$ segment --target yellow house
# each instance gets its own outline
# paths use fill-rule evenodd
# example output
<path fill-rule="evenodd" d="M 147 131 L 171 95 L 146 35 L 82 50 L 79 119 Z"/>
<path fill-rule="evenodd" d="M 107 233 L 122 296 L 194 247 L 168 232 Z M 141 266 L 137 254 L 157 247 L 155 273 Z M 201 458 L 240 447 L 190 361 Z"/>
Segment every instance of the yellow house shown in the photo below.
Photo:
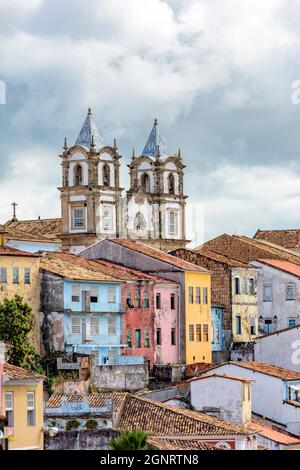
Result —
<path fill-rule="evenodd" d="M 186 364 L 190 364 L 200 362 L 211 363 L 212 359 L 211 334 L 211 272 L 203 270 L 202 272 L 185 271 L 185 308 L 186 330 Z"/>
<path fill-rule="evenodd" d="M 3 368 L 2 402 L 1 405 L 2 414 L 6 416 L 8 424 L 5 429 L 5 433 L 9 441 L 9 450 L 43 450 L 43 384 L 44 376 L 27 371 L 27 370 L 10 364 L 4 363 Z"/>
<path fill-rule="evenodd" d="M 33 316 L 33 329 L 30 338 L 37 352 L 40 353 L 40 338 L 39 315 L 40 297 L 39 266 L 40 260 L 38 255 L 33 254 L 15 249 L 10 247 L 0 245 L 0 302 L 6 298 L 10 299 L 17 295 L 21 296 L 28 305 L 32 308 Z"/>

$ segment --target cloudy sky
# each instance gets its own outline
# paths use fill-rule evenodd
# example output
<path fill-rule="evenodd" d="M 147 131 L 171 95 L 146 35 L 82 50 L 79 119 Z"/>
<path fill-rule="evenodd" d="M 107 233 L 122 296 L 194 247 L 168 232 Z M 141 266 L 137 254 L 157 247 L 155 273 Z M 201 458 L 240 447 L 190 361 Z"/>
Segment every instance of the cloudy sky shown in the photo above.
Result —
<path fill-rule="evenodd" d="M 60 215 L 58 192 L 56 188 L 60 183 L 60 164 L 58 156 L 66 135 L 70 144 L 74 143 L 90 105 L 106 144 L 110 144 L 116 136 L 123 161 L 122 184 L 127 185 L 127 170 L 132 146 L 140 153 L 156 116 L 170 149 L 175 152 L 180 146 L 186 166 L 185 191 L 193 208 L 189 213 L 189 229 L 208 239 L 221 233 L 240 233 L 252 236 L 257 228 L 295 228 L 300 226 L 300 105 L 292 102 L 292 83 L 300 78 L 300 0 L 0 0 L 0 79 L 6 83 L 6 104 L 0 104 L 0 224 L 11 216 L 11 201 L 18 202 L 18 218 L 53 217 Z"/>

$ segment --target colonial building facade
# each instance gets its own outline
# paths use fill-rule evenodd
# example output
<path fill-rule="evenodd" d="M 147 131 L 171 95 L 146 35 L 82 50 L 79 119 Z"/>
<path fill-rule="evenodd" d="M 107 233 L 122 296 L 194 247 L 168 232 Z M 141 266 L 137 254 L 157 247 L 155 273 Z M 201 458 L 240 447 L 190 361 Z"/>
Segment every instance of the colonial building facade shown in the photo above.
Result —
<path fill-rule="evenodd" d="M 103 238 L 126 238 L 137 239 L 161 249 L 167 250 L 186 246 L 185 227 L 185 197 L 183 189 L 184 167 L 180 152 L 175 155 L 170 154 L 164 139 L 160 133 L 157 120 L 155 122 L 141 156 L 136 157 L 134 152 L 129 166 L 130 188 L 125 193 L 120 186 L 120 156 L 115 140 L 113 146 L 105 145 L 89 109 L 88 113 L 75 145 L 68 147 L 66 140 L 61 158 L 62 162 L 62 184 L 59 190 L 61 194 L 62 231 L 60 235 L 63 250 L 75 253 Z"/>

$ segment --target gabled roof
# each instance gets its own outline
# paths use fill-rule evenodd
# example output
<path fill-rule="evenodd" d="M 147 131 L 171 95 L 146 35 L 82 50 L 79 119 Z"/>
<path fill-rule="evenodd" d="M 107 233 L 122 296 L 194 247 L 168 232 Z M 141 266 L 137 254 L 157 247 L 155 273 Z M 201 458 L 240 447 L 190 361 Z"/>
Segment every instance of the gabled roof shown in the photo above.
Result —
<path fill-rule="evenodd" d="M 192 411 L 161 403 L 146 398 L 128 394 L 122 408 L 118 428 L 122 430 L 132 430 L 138 428 L 153 435 L 158 436 L 172 437 L 177 436 L 209 436 L 232 435 L 250 435 L 249 431 L 243 426 L 226 422 L 199 412 Z"/>
<path fill-rule="evenodd" d="M 185 255 L 192 254 L 201 256 L 223 264 L 225 264 L 231 267 L 253 268 L 251 265 L 242 261 L 226 255 L 224 254 L 218 253 L 212 250 L 203 248 L 199 248 L 191 249 L 184 248 L 180 248 L 171 252 L 173 255 L 181 258 Z"/>
<path fill-rule="evenodd" d="M 288 273 L 300 278 L 300 265 L 286 261 L 281 260 L 267 259 L 257 259 L 257 261 L 272 267 Z"/>
<path fill-rule="evenodd" d="M 0 256 L 12 256 L 31 257 L 38 257 L 39 255 L 28 252 L 27 252 L 20 250 L 7 246 L 0 245 Z"/>
<path fill-rule="evenodd" d="M 272 427 L 261 424 L 261 421 L 259 422 L 252 421 L 248 426 L 248 428 L 259 433 L 259 435 L 274 442 L 284 445 L 300 445 L 300 439 L 285 432 L 278 428 L 276 429 L 272 428 Z"/>
<path fill-rule="evenodd" d="M 13 380 L 44 380 L 46 377 L 42 375 L 35 372 L 28 371 L 28 370 L 8 363 L 4 363 L 4 375 L 10 379 Z"/>
<path fill-rule="evenodd" d="M 206 269 L 186 261 L 164 252 L 158 249 L 142 243 L 140 242 L 127 239 L 106 239 L 111 242 L 126 248 L 156 259 L 176 267 L 183 271 L 193 271 L 205 273 L 210 272 Z"/>
<path fill-rule="evenodd" d="M 282 380 L 292 381 L 293 380 L 300 380 L 300 372 L 295 371 L 287 369 L 277 366 L 258 361 L 243 362 L 241 361 L 229 361 L 231 362 L 221 364 L 214 367 L 213 369 L 216 370 L 221 367 L 228 364 L 228 365 L 232 364 L 239 367 L 251 370 L 251 371 L 260 373 L 278 378 Z M 207 371 L 203 372 L 206 373 Z"/>
<path fill-rule="evenodd" d="M 33 220 L 26 220 L 8 221 L 5 225 L 5 230 L 15 230 L 20 231 L 29 235 L 37 236 L 38 238 L 45 237 L 54 241 L 60 241 L 58 237 L 62 230 L 62 218 L 46 219 L 39 219 L 41 218 Z"/>
<path fill-rule="evenodd" d="M 169 156 L 170 154 L 165 140 L 161 134 L 159 128 L 157 119 L 155 119 L 154 124 L 145 146 L 143 150 L 142 155 L 153 157 L 155 158 L 156 157 L 158 153 L 158 148 L 159 150 L 159 154 L 162 156 Z"/>
<path fill-rule="evenodd" d="M 290 229 L 268 230 L 262 230 L 258 229 L 253 238 L 256 239 L 268 241 L 283 247 L 288 248 L 300 248 L 300 229 Z"/>
<path fill-rule="evenodd" d="M 245 378 L 226 374 L 211 374 L 213 375 L 202 376 L 193 378 L 188 381 L 188 382 L 192 382 L 201 380 L 205 380 L 213 378 L 220 379 L 218 378 L 242 382 L 245 383 L 250 383 L 254 381 L 254 379 Z"/>
<path fill-rule="evenodd" d="M 89 107 L 88 113 L 78 137 L 76 141 L 75 146 L 80 146 L 85 147 L 89 149 L 92 143 L 92 137 L 96 150 L 98 150 L 104 146 L 104 142 L 98 130 L 96 123 L 93 118 L 91 110 Z"/>

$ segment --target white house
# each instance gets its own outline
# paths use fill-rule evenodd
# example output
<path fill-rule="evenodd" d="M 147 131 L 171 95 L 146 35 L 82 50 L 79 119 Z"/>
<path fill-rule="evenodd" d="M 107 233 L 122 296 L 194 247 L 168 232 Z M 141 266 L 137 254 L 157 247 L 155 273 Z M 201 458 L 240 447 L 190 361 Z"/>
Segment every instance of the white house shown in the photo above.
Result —
<path fill-rule="evenodd" d="M 251 264 L 259 269 L 257 280 L 257 288 L 259 325 L 259 329 L 266 334 L 300 324 L 300 266 L 287 261 L 271 259 L 252 260 Z"/>
<path fill-rule="evenodd" d="M 225 421 L 237 423 L 245 425 L 251 421 L 251 385 L 253 380 L 234 376 L 214 374 L 197 378 L 190 380 L 190 386 L 191 404 L 195 410 L 204 413 L 214 416 Z"/>
<path fill-rule="evenodd" d="M 287 328 L 265 336 L 257 337 L 254 344 L 254 360 L 264 362 L 281 367 L 285 367 L 289 369 L 294 370 L 300 373 L 300 325 L 292 328 Z"/>
<path fill-rule="evenodd" d="M 253 412 L 285 426 L 286 430 L 296 435 L 300 435 L 300 373 L 272 365 L 260 362 L 229 362 L 216 367 L 208 371 L 206 371 L 201 375 L 207 375 L 222 374 L 233 376 L 241 377 L 254 380 L 252 387 L 252 408 Z"/>

